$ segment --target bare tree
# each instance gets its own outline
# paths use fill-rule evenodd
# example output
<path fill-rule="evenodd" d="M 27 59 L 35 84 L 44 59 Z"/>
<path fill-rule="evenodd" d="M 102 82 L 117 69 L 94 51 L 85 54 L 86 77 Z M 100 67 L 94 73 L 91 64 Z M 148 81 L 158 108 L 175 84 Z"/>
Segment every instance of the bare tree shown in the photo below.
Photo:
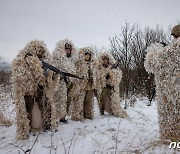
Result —
<path fill-rule="evenodd" d="M 167 34 L 158 24 L 155 28 L 155 29 L 147 27 L 143 30 L 139 28 L 138 24 L 135 24 L 131 26 L 126 22 L 124 27 L 121 28 L 121 32 L 120 36 L 116 35 L 114 37 L 110 38 L 110 42 L 111 46 L 110 51 L 115 59 L 120 62 L 120 66 L 118 66 L 122 69 L 123 75 L 122 82 L 120 86 L 120 91 L 122 96 L 123 93 L 125 100 L 135 94 L 140 94 L 143 96 L 147 96 L 151 101 L 152 96 L 154 93 L 155 86 L 154 81 L 154 75 L 152 74 L 147 73 L 144 67 L 144 63 L 146 54 L 146 50 L 149 45 L 156 42 L 167 44 L 168 44 L 171 38 Z"/>
<path fill-rule="evenodd" d="M 130 71 L 132 55 L 131 52 L 131 45 L 133 38 L 134 40 L 134 35 L 135 25 L 130 28 L 129 24 L 127 22 L 123 28 L 122 26 L 122 32 L 120 36 L 117 36 L 117 35 L 110 39 L 111 47 L 110 51 L 116 60 L 121 62 L 121 63 L 120 67 L 123 73 L 123 75 L 122 82 L 120 87 L 120 91 L 123 92 L 125 100 L 128 98 L 130 83 Z M 125 107 L 126 109 L 126 104 Z"/>

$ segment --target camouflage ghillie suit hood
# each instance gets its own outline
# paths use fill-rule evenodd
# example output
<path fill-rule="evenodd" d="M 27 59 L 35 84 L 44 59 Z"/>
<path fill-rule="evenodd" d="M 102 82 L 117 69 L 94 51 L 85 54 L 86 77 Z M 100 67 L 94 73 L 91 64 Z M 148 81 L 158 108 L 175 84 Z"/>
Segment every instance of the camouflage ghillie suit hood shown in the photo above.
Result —
<path fill-rule="evenodd" d="M 180 43 L 180 37 L 178 38 L 173 40 L 172 43 L 165 47 L 162 47 L 160 44 L 156 43 L 147 48 L 147 54 L 146 59 L 144 65 L 146 69 L 149 73 L 154 73 L 155 75 L 156 90 L 158 102 L 159 126 L 160 124 L 160 135 L 161 139 L 169 140 L 179 142 L 180 138 L 180 102 L 179 104 L 180 96 Z"/>
<path fill-rule="evenodd" d="M 43 73 L 42 64 L 38 57 L 37 56 L 38 53 L 37 52 L 38 49 L 44 48 L 46 52 L 44 53 L 46 54 L 45 59 L 49 57 L 47 57 L 48 54 L 47 49 L 44 43 L 40 41 L 35 40 L 28 43 L 23 50 L 21 50 L 12 64 L 13 70 L 13 75 L 14 83 L 15 85 L 19 83 L 21 83 L 19 86 L 18 90 L 24 91 L 30 95 L 34 95 L 36 90 L 39 83 L 43 84 L 43 83 L 45 79 Z M 31 73 L 32 69 L 33 70 L 38 73 Z M 30 58 L 26 56 L 30 54 L 31 55 Z M 30 75 L 25 75 L 28 73 Z M 27 82 L 28 81 L 30 82 Z M 38 82 L 35 82 L 36 81 Z"/>
<path fill-rule="evenodd" d="M 42 41 L 34 40 L 27 44 L 23 50 L 22 49 L 12 63 L 12 78 L 13 82 L 14 98 L 16 104 L 17 126 L 17 138 L 20 139 L 27 139 L 29 133 L 30 127 L 29 120 L 27 116 L 26 107 L 25 101 L 24 98 L 25 95 L 32 96 L 36 96 L 37 92 L 38 85 L 40 85 L 44 86 L 45 90 L 44 90 L 48 98 L 50 104 L 52 100 L 51 86 L 52 84 L 50 72 L 48 76 L 47 74 L 47 80 L 46 78 L 44 74 L 44 70 L 42 68 L 42 63 L 39 58 L 40 56 L 43 60 L 48 61 L 49 55 L 49 53 L 45 45 Z M 51 119 L 52 117 L 52 127 L 55 127 L 55 122 L 53 118 L 53 114 L 52 113 Z M 47 85 L 45 82 L 47 81 Z M 53 112 L 53 108 L 52 111 Z"/>
<path fill-rule="evenodd" d="M 73 66 L 74 64 L 74 62 L 76 58 L 76 50 L 72 42 L 73 41 L 71 41 L 67 39 L 63 40 L 62 40 L 58 42 L 57 43 L 55 49 L 52 53 L 52 63 L 59 69 L 63 71 L 66 71 L 70 73 L 75 74 L 76 72 L 75 66 Z M 66 55 L 65 48 L 65 44 L 67 44 L 71 45 L 72 48 L 71 53 L 72 54 L 70 58 L 69 59 Z"/>
<path fill-rule="evenodd" d="M 84 101 L 86 93 L 86 91 L 90 91 L 94 89 L 94 85 L 95 75 L 94 69 L 95 65 L 94 57 L 94 53 L 93 49 L 89 47 L 87 47 L 79 49 L 78 53 L 78 57 L 76 62 L 75 63 L 77 71 L 76 74 L 80 77 L 84 79 L 80 80 L 76 80 L 75 84 L 74 89 L 76 92 L 76 94 L 73 108 L 72 117 L 73 120 L 77 120 L 81 121 L 85 118 L 86 118 L 83 111 L 87 107 L 85 106 L 84 105 Z M 90 106 L 88 110 L 89 110 L 90 113 L 87 115 L 91 120 L 93 117 L 93 102 L 92 100 L 91 104 L 87 104 Z M 90 61 L 86 61 L 85 58 L 85 53 L 87 53 L 92 56 Z"/>
<path fill-rule="evenodd" d="M 76 74 L 76 68 L 74 62 L 76 58 L 76 50 L 71 40 L 66 39 L 58 42 L 57 43 L 55 49 L 52 53 L 51 60 L 53 65 L 59 69 L 59 70 L 67 72 L 72 74 Z M 53 98 L 56 105 L 57 111 L 57 118 L 59 117 L 60 119 L 64 118 L 67 113 L 66 111 L 67 109 L 67 100 L 70 95 L 72 95 L 74 96 L 75 91 L 68 93 L 69 96 L 67 96 L 68 88 L 69 84 L 67 86 L 62 77 L 63 76 L 57 75 L 55 76 L 54 77 L 54 81 L 53 83 L 55 88 L 54 89 L 54 94 Z M 68 58 L 66 55 L 65 46 L 66 44 L 70 45 L 72 49 L 71 50 L 71 57 Z M 71 78 L 68 78 L 70 84 L 71 83 L 73 83 L 75 79 Z"/>
<path fill-rule="evenodd" d="M 174 27 L 173 28 L 171 32 L 171 35 L 173 35 L 177 37 L 180 37 L 180 24 L 179 24 Z"/>
<path fill-rule="evenodd" d="M 102 102 L 101 101 L 101 96 L 103 89 L 107 86 L 105 85 L 109 85 L 113 87 L 113 88 L 110 98 L 111 96 L 110 101 L 111 99 L 110 109 L 112 113 L 109 113 L 117 117 L 126 117 L 127 115 L 125 111 L 124 112 L 122 108 L 120 105 L 119 87 L 119 85 L 121 81 L 122 75 L 122 71 L 118 69 L 112 69 L 112 67 L 115 62 L 114 58 L 112 57 L 110 53 L 104 52 L 103 52 L 99 55 L 98 60 L 98 64 L 96 68 L 96 83 L 95 83 L 97 91 L 97 95 L 99 106 Z M 109 59 L 109 64 L 107 68 L 106 69 L 103 65 L 103 58 L 105 57 Z M 106 77 L 108 73 L 110 77 L 107 81 L 106 78 Z"/>

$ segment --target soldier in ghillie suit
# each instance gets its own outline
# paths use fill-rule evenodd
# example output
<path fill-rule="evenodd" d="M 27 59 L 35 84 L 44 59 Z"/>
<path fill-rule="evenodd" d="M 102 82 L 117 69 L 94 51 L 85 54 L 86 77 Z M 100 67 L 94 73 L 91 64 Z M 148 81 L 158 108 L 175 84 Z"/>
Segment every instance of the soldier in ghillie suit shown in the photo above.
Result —
<path fill-rule="evenodd" d="M 180 57 L 180 25 L 176 25 L 173 29 L 172 28 L 171 35 L 173 35 L 175 39 L 168 45 L 164 47 L 160 44 L 159 43 L 155 43 L 151 45 L 147 48 L 147 54 L 144 66 L 149 73 L 154 73 L 155 76 L 156 90 L 158 102 L 159 126 L 160 133 L 160 137 L 163 141 L 167 142 L 169 140 L 176 142 L 180 142 Z"/>
<path fill-rule="evenodd" d="M 115 62 L 114 58 L 108 53 L 106 52 L 102 52 L 98 58 L 98 64 L 96 70 L 96 83 L 95 83 L 97 91 L 97 97 L 99 106 L 100 114 L 103 115 L 104 115 L 104 111 L 106 111 L 110 114 L 117 117 L 121 117 L 123 118 L 127 117 L 127 114 L 120 105 L 119 89 L 119 85 L 122 77 L 122 71 L 117 68 L 113 68 L 113 66 Z"/>
<path fill-rule="evenodd" d="M 56 105 L 57 116 L 57 120 L 61 122 L 65 122 L 66 124 L 67 120 L 65 119 L 66 115 L 70 112 L 70 107 L 72 103 L 72 99 L 74 95 L 75 91 L 72 90 L 72 89 L 74 85 L 74 81 L 77 79 L 71 78 L 67 78 L 67 80 L 62 76 L 61 76 L 54 74 L 53 76 L 54 82 L 53 80 L 54 88 L 54 92 L 53 99 Z M 51 60 L 53 65 L 62 71 L 71 73 L 72 74 L 76 74 L 76 70 L 74 62 L 75 58 L 75 48 L 73 44 L 70 40 L 64 39 L 66 40 L 59 41 L 56 45 L 56 47 L 52 54 Z"/>
<path fill-rule="evenodd" d="M 52 85 L 52 77 L 50 72 L 44 72 L 43 66 L 41 60 L 48 60 L 48 51 L 45 44 L 42 41 L 34 40 L 27 44 L 23 50 L 19 52 L 19 53 L 12 63 L 12 74 L 13 82 L 14 98 L 16 106 L 17 133 L 17 139 L 27 139 L 29 135 L 29 131 L 32 130 L 51 129 L 49 128 L 55 129 L 56 125 L 54 108 L 52 100 L 52 91 L 51 93 Z"/>
<path fill-rule="evenodd" d="M 81 121 L 84 119 L 93 119 L 94 111 L 94 107 L 93 109 L 94 103 L 94 83 L 93 81 L 95 76 L 94 75 L 94 64 L 95 66 L 94 57 L 94 52 L 92 48 L 86 47 L 87 48 L 83 48 L 79 49 L 78 56 L 78 58 L 75 64 L 77 71 L 77 75 L 83 79 L 81 80 L 76 80 L 74 89 L 76 90 L 76 95 L 73 106 L 72 115 L 71 119 L 77 121 Z"/>

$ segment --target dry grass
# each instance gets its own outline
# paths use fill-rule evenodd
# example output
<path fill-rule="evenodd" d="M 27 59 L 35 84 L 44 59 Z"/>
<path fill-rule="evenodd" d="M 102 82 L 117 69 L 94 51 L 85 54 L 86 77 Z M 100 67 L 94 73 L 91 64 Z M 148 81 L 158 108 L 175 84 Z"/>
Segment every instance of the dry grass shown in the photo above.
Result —
<path fill-rule="evenodd" d="M 5 117 L 3 113 L 0 113 L 0 125 L 3 126 L 8 126 L 6 127 L 12 126 L 12 121 Z"/>

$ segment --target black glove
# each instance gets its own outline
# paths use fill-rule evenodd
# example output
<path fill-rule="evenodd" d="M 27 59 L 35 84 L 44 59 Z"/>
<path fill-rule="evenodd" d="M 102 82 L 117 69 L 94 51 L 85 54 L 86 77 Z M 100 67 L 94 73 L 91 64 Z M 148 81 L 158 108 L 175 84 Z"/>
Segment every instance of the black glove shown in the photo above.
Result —
<path fill-rule="evenodd" d="M 109 72 L 106 76 L 106 80 L 108 80 L 110 77 Z"/>
<path fill-rule="evenodd" d="M 97 89 L 94 89 L 94 93 L 96 97 L 97 95 Z"/>
<path fill-rule="evenodd" d="M 108 84 L 105 86 L 109 89 L 114 89 L 114 87 Z"/>

